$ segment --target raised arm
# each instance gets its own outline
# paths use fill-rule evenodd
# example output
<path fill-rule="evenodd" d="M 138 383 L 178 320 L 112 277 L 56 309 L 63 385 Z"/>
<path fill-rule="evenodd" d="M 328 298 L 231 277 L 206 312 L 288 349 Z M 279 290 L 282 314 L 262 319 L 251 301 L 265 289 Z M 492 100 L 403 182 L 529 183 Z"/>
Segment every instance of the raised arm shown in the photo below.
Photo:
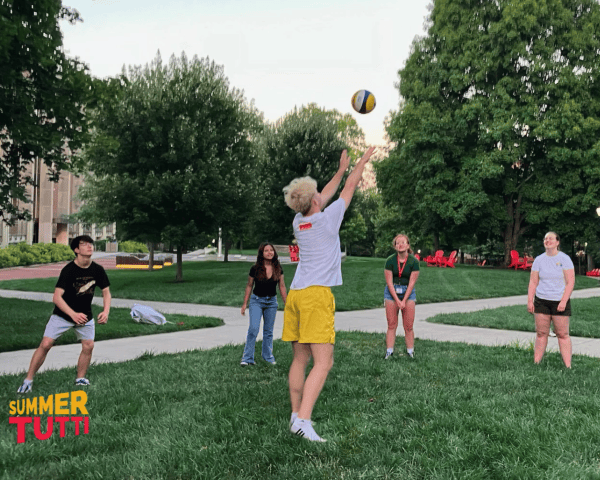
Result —
<path fill-rule="evenodd" d="M 321 193 L 324 208 L 327 205 L 333 196 L 336 192 L 340 184 L 344 174 L 347 169 L 349 165 L 349 158 L 347 154 L 347 150 L 343 150 L 340 160 L 340 164 L 338 170 L 332 179 L 328 183 L 324 188 Z"/>
<path fill-rule="evenodd" d="M 367 151 L 357 163 L 347 179 L 344 187 L 340 195 L 340 198 L 343 198 L 346 204 L 346 209 L 347 209 L 351 201 L 354 194 L 356 188 L 362 177 L 363 171 L 371 156 L 375 149 L 375 147 L 370 147 Z"/>

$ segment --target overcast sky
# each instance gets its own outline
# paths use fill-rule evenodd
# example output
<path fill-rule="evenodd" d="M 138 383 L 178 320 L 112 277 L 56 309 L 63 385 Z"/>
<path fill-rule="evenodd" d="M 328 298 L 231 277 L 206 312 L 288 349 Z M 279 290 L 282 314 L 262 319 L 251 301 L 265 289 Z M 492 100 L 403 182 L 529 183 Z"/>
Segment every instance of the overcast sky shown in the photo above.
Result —
<path fill-rule="evenodd" d="M 124 65 L 143 65 L 151 61 L 159 49 L 164 62 L 174 53 L 179 56 L 183 50 L 189 56 L 209 57 L 223 67 L 231 85 L 244 91 L 248 100 L 254 99 L 256 107 L 272 122 L 295 108 L 313 102 L 323 107 L 353 114 L 371 144 L 384 144 L 384 118 L 398 106 L 397 73 L 403 66 L 415 36 L 424 34 L 423 25 L 429 0 L 168 0 L 63 0 L 63 4 L 77 9 L 85 22 L 73 26 L 63 22 L 64 44 L 67 54 L 78 57 L 90 67 L 92 75 L 102 77 L 118 75 Z M 377 105 L 373 113 L 362 115 L 352 111 L 350 100 L 353 93 L 363 87 L 374 93 Z"/>

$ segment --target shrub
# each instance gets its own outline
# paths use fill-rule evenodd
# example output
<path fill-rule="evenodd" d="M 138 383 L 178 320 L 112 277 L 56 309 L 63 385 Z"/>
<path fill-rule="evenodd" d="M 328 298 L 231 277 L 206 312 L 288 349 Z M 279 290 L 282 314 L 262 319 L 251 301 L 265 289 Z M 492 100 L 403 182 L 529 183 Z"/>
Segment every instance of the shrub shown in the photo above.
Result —
<path fill-rule="evenodd" d="M 75 255 L 68 246 L 60 244 L 39 244 L 29 245 L 23 242 L 18 244 L 9 246 L 0 250 L 0 268 L 47 263 L 62 261 L 68 261 L 74 259 Z"/>
<path fill-rule="evenodd" d="M 119 242 L 119 251 L 126 253 L 150 253 L 146 245 L 140 242 L 130 241 Z"/>

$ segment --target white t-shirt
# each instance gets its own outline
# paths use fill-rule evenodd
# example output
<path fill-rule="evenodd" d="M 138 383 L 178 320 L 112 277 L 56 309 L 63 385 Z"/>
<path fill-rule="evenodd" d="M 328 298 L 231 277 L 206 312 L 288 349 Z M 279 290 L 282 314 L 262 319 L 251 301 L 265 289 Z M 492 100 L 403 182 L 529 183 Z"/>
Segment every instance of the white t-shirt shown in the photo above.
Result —
<path fill-rule="evenodd" d="M 323 211 L 306 217 L 299 213 L 295 217 L 293 221 L 294 232 L 299 248 L 299 263 L 290 288 L 295 291 L 312 286 L 323 286 L 330 287 L 342 284 L 341 265 L 341 253 L 339 231 L 346 208 L 346 202 L 340 197 Z"/>
<path fill-rule="evenodd" d="M 536 257 L 532 266 L 532 271 L 539 271 L 539 283 L 536 289 L 536 296 L 541 299 L 553 301 L 561 301 L 566 285 L 565 279 L 563 271 L 566 270 L 574 269 L 573 263 L 569 256 L 564 253 L 559 251 L 556 256 L 550 256 L 545 253 Z"/>

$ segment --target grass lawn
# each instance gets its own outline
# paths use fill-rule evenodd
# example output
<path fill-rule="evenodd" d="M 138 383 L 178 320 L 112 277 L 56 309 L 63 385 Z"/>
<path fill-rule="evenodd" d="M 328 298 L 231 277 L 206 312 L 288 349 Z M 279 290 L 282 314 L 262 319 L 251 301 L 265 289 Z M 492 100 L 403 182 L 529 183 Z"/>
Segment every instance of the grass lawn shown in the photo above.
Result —
<path fill-rule="evenodd" d="M 548 353 L 540 366 L 533 365 L 533 352 L 514 347 L 487 347 L 417 340 L 418 357 L 414 362 L 404 356 L 385 362 L 381 357 L 383 335 L 339 332 L 336 345 L 336 361 L 313 414 L 317 432 L 330 441 L 316 445 L 291 435 L 288 430 L 289 408 L 287 373 L 291 359 L 290 345 L 275 341 L 276 367 L 260 362 L 256 367 L 240 368 L 238 364 L 241 346 L 228 346 L 217 349 L 156 356 L 148 355 L 126 363 L 93 365 L 90 370 L 92 386 L 88 387 L 89 434 L 75 437 L 73 423 L 66 424 L 66 437 L 59 438 L 57 424 L 50 440 L 35 440 L 31 424 L 26 427 L 26 443 L 16 443 L 16 426 L 8 423 L 9 402 L 15 400 L 21 376 L 0 376 L 0 471 L 10 480 L 71 478 L 170 479 L 548 479 L 600 478 L 600 371 L 597 359 L 575 356 L 572 371 L 564 369 L 558 353 Z M 35 377 L 34 396 L 72 391 L 74 369 L 44 372 Z"/>
<path fill-rule="evenodd" d="M 470 326 L 535 332 L 534 316 L 528 313 L 525 305 L 494 308 L 468 313 L 439 314 L 426 320 L 430 322 L 466 326 Z M 571 299 L 572 313 L 570 320 L 570 334 L 574 336 L 600 338 L 600 324 L 598 320 L 598 313 L 600 309 L 600 298 L 594 296 L 593 298 Z"/>
<path fill-rule="evenodd" d="M 152 272 L 131 270 L 108 272 L 113 297 L 119 298 L 232 306 L 239 307 L 243 300 L 245 284 L 251 264 L 244 262 L 227 262 L 208 261 L 204 262 L 185 262 L 183 266 L 183 283 L 175 283 L 175 266 Z M 421 273 L 416 287 L 418 303 L 426 303 L 519 295 L 526 294 L 529 280 L 529 272 L 501 269 L 482 268 L 474 266 L 458 266 L 454 269 L 427 267 L 421 262 Z M 336 298 L 336 310 L 344 311 L 383 307 L 383 291 L 385 284 L 383 269 L 384 260 L 364 257 L 351 257 L 342 263 L 343 285 L 332 289 Z M 0 289 L 53 292 L 56 278 L 0 281 Z M 598 280 L 579 276 L 576 282 L 576 289 L 598 287 Z M 288 289 L 296 269 L 296 265 L 284 265 L 285 278 Z M 280 300 L 280 308 L 284 308 Z"/>
<path fill-rule="evenodd" d="M 54 303 L 6 298 L 2 298 L 2 319 L 0 323 L 2 331 L 0 338 L 0 352 L 34 348 L 38 346 L 42 338 L 46 324 L 54 308 Z M 105 325 L 96 324 L 95 340 L 103 340 L 171 332 L 219 326 L 224 324 L 221 319 L 203 316 L 190 316 L 178 314 L 171 314 L 165 315 L 169 323 L 161 326 L 135 323 L 130 317 L 130 309 L 112 307 L 110 313 L 109 320 Z M 76 343 L 77 339 L 74 332 L 70 330 L 56 341 L 55 345 L 60 345 Z M 94 316 L 102 310 L 98 307 L 92 306 Z"/>

